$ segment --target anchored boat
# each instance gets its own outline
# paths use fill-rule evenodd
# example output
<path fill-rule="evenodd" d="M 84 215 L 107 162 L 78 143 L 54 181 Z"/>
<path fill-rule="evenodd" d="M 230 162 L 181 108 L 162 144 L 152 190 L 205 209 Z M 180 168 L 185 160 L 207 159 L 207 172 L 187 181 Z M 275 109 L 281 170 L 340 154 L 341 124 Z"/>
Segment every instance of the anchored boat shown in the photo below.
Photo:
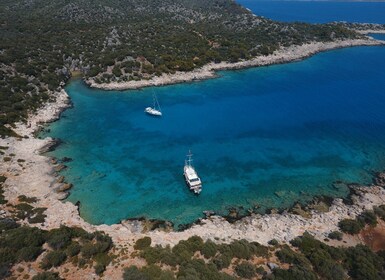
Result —
<path fill-rule="evenodd" d="M 154 92 L 153 97 L 153 107 L 149 107 L 145 108 L 145 113 L 146 113 L 153 116 L 158 116 L 158 117 L 162 116 L 162 114 L 160 106 L 155 94 Z"/>
<path fill-rule="evenodd" d="M 188 156 L 187 154 L 187 158 L 185 161 L 184 172 L 184 176 L 187 184 L 190 190 L 193 191 L 195 194 L 199 195 L 202 189 L 202 184 L 200 179 L 195 169 L 192 165 L 192 155 L 190 150 Z"/>

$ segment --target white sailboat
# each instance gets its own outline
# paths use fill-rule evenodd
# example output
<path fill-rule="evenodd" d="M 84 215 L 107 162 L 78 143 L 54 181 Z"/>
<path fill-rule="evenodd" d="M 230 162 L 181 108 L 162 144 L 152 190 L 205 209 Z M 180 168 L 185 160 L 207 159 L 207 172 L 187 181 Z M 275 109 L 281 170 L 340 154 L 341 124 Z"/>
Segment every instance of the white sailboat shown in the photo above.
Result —
<path fill-rule="evenodd" d="M 184 176 L 187 184 L 190 190 L 192 191 L 196 194 L 200 194 L 200 193 L 202 189 L 202 183 L 195 169 L 192 165 L 192 155 L 190 150 L 187 156 L 187 160 L 185 160 L 184 171 Z"/>
<path fill-rule="evenodd" d="M 155 94 L 154 92 L 153 97 L 153 107 L 147 107 L 144 112 L 150 115 L 155 116 L 162 116 L 162 114 L 160 106 Z"/>

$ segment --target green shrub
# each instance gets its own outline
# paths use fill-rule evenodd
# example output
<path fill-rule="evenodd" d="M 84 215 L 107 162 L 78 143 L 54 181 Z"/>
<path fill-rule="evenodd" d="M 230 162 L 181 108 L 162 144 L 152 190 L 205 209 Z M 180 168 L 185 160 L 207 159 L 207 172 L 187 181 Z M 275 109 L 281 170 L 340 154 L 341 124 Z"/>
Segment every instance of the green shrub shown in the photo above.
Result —
<path fill-rule="evenodd" d="M 66 260 L 67 256 L 64 251 L 50 251 L 52 252 L 48 252 L 44 257 L 41 264 L 41 267 L 46 270 L 52 267 L 56 267 L 59 266 Z"/>
<path fill-rule="evenodd" d="M 245 240 L 242 240 L 238 241 L 233 241 L 230 245 L 231 250 L 234 256 L 240 259 L 250 259 L 252 255 L 252 253 L 250 249 L 250 243 Z"/>
<path fill-rule="evenodd" d="M 60 228 L 50 230 L 47 234 L 46 239 L 48 244 L 52 249 L 57 250 L 66 248 L 71 242 L 72 236 L 72 234 L 71 229 L 65 226 L 61 226 Z"/>
<path fill-rule="evenodd" d="M 268 244 L 274 246 L 276 246 L 280 243 L 275 239 L 273 239 L 269 241 Z"/>
<path fill-rule="evenodd" d="M 318 274 L 322 276 L 323 279 L 334 280 L 344 280 L 346 277 L 345 272 L 341 265 L 334 260 L 332 258 L 329 253 L 325 250 L 319 248 L 314 250 L 314 252 L 310 255 L 308 257 Z"/>
<path fill-rule="evenodd" d="M 31 278 L 33 279 L 31 280 L 60 280 L 63 278 L 60 278 L 58 273 L 50 272 L 41 272 L 43 273 L 39 273 Z"/>
<path fill-rule="evenodd" d="M 0 248 L 0 264 L 1 264 L 10 263 L 8 264 L 14 263 L 17 258 L 16 253 L 12 248 L 8 248 L 6 247 L 4 248 Z"/>
<path fill-rule="evenodd" d="M 98 248 L 95 247 L 93 243 L 89 242 L 86 242 L 81 249 L 82 256 L 86 258 L 90 258 L 98 253 Z"/>
<path fill-rule="evenodd" d="M 151 238 L 146 236 L 147 237 L 142 238 L 137 240 L 134 246 L 134 249 L 137 250 L 143 250 L 151 245 Z"/>
<path fill-rule="evenodd" d="M 4 192 L 2 185 L 2 183 L 0 183 L 0 204 L 6 204 L 8 201 L 5 199 Z"/>
<path fill-rule="evenodd" d="M 243 278 L 247 278 L 249 279 L 255 276 L 256 274 L 256 267 L 253 265 L 247 262 L 242 262 L 235 267 L 236 274 Z"/>
<path fill-rule="evenodd" d="M 164 249 L 160 246 L 156 246 L 154 247 L 148 247 L 142 251 L 140 255 L 145 259 L 148 264 L 154 264 L 160 261 L 161 259 L 161 254 L 163 250 Z M 173 253 L 172 255 L 174 255 Z"/>
<path fill-rule="evenodd" d="M 44 213 L 47 208 L 36 208 L 33 210 L 33 214 L 28 218 L 28 222 L 32 224 L 39 223 L 44 223 L 46 217 L 47 217 Z"/>
<path fill-rule="evenodd" d="M 72 257 L 78 255 L 81 249 L 81 247 L 79 243 L 73 241 L 70 245 L 67 246 L 66 250 L 66 254 L 70 257 Z"/>
<path fill-rule="evenodd" d="M 94 235 L 96 240 L 95 247 L 97 247 L 99 253 L 105 252 L 111 248 L 113 244 L 111 237 L 102 232 L 95 232 Z"/>
<path fill-rule="evenodd" d="M 311 267 L 311 263 L 309 261 L 305 256 L 294 251 L 287 245 L 286 246 L 285 244 L 281 250 L 276 252 L 276 254 L 278 258 L 281 262 L 298 265 L 298 266 L 306 268 L 310 268 Z"/>
<path fill-rule="evenodd" d="M 385 205 L 382 205 L 378 207 L 376 206 L 374 206 L 373 209 L 374 213 L 380 218 L 385 221 Z"/>
<path fill-rule="evenodd" d="M 125 268 L 124 271 L 123 276 L 123 280 L 150 280 L 150 279 L 146 274 L 142 272 L 135 266 L 130 266 L 129 268 Z"/>
<path fill-rule="evenodd" d="M 0 175 L 0 184 L 4 183 L 6 180 L 8 178 L 2 175 Z"/>
<path fill-rule="evenodd" d="M 258 266 L 256 269 L 256 273 L 260 274 L 261 275 L 262 275 L 266 272 L 262 266 Z"/>
<path fill-rule="evenodd" d="M 111 248 L 112 244 L 112 240 L 109 236 L 99 232 L 95 232 L 94 234 L 96 241 L 97 242 L 92 242 L 88 241 L 85 243 L 81 249 L 81 252 L 84 258 L 90 258 L 98 254 L 106 252 Z"/>
<path fill-rule="evenodd" d="M 268 247 L 262 245 L 257 242 L 251 242 L 249 245 L 251 253 L 256 256 L 263 257 L 268 257 Z"/>
<path fill-rule="evenodd" d="M 11 248 L 16 251 L 17 251 L 25 247 L 39 247 L 45 243 L 44 232 L 38 228 L 34 228 L 23 226 L 17 228 L 11 229 L 2 234 L 0 240 L 0 247 L 7 247 Z"/>
<path fill-rule="evenodd" d="M 371 226 L 376 226 L 377 224 L 377 218 L 374 212 L 375 211 L 371 211 L 367 210 L 363 212 L 357 217 L 357 220 L 363 222 L 361 223 L 367 224 Z"/>
<path fill-rule="evenodd" d="M 200 251 L 202 255 L 206 258 L 210 258 L 215 256 L 217 252 L 217 245 L 213 242 L 211 240 L 207 240 L 203 245 Z"/>
<path fill-rule="evenodd" d="M 364 225 L 361 221 L 359 221 L 351 219 L 343 219 L 345 220 L 341 220 L 338 225 L 342 232 L 350 234 L 357 234 L 363 229 Z"/>
<path fill-rule="evenodd" d="M 228 268 L 231 263 L 232 259 L 232 255 L 230 254 L 226 254 L 226 253 L 215 257 L 213 260 L 213 262 L 216 266 L 218 270 L 225 269 L 223 268 Z"/>
<path fill-rule="evenodd" d="M 83 258 L 79 258 L 81 259 L 78 259 L 78 267 L 82 268 L 87 264 L 87 260 Z"/>
<path fill-rule="evenodd" d="M 26 203 L 21 203 L 17 205 L 16 204 L 15 209 L 17 209 L 16 217 L 22 220 L 29 217 L 33 214 L 33 207 L 30 205 Z"/>
<path fill-rule="evenodd" d="M 95 261 L 99 264 L 103 265 L 104 266 L 108 266 L 112 260 L 112 257 L 105 252 L 101 252 L 103 253 L 99 253 L 94 257 L 94 261 Z"/>
<path fill-rule="evenodd" d="M 206 264 L 202 259 L 193 259 L 191 260 L 186 262 L 181 265 L 178 272 L 177 277 L 179 279 L 200 279 L 204 280 L 219 279 L 220 275 L 215 265 L 211 263 Z"/>
<path fill-rule="evenodd" d="M 97 275 L 101 275 L 105 270 L 107 268 L 103 265 L 99 263 L 98 263 L 94 266 L 95 272 Z"/>
<path fill-rule="evenodd" d="M 0 219 L 0 233 L 4 231 L 10 230 L 11 229 L 18 228 L 20 226 L 15 220 L 8 218 L 4 218 Z"/>
<path fill-rule="evenodd" d="M 150 278 L 148 279 L 158 279 L 163 276 L 164 278 L 163 274 L 164 274 L 161 268 L 155 265 L 148 265 L 150 266 L 146 266 L 141 269 L 142 272 Z M 170 279 L 174 279 L 173 274 L 172 273 L 172 278 L 168 278 Z"/>
<path fill-rule="evenodd" d="M 181 263 L 189 261 L 192 257 L 195 251 L 190 250 L 191 248 L 187 245 L 185 241 L 180 241 L 179 243 L 172 248 L 172 253 L 176 255 L 178 259 L 178 261 L 181 265 Z"/>
<path fill-rule="evenodd" d="M 330 232 L 328 235 L 329 238 L 334 240 L 338 240 L 341 241 L 343 237 L 343 234 L 341 232 L 337 231 L 332 231 L 334 232 Z"/>
<path fill-rule="evenodd" d="M 168 265 L 173 266 L 175 267 L 179 262 L 179 261 L 176 255 L 172 253 L 170 248 L 168 247 L 167 247 L 162 250 L 161 251 L 159 257 L 159 261 L 164 264 Z"/>
<path fill-rule="evenodd" d="M 36 259 L 42 252 L 42 248 L 40 247 L 27 247 L 20 249 L 17 253 L 17 259 L 20 261 L 26 261 L 28 262 L 36 260 Z"/>
<path fill-rule="evenodd" d="M 317 280 L 318 278 L 316 274 L 310 270 L 306 268 L 296 265 L 294 265 L 287 270 L 278 268 L 274 269 L 271 275 L 267 276 L 262 279 L 281 280 Z"/>
<path fill-rule="evenodd" d="M 24 195 L 20 195 L 19 197 L 18 195 L 18 200 L 21 202 L 29 203 L 33 203 L 37 202 L 37 198 L 35 197 L 28 197 Z"/>
<path fill-rule="evenodd" d="M 72 238 L 80 238 L 84 240 L 92 240 L 95 236 L 95 234 L 91 233 L 89 233 L 82 228 L 78 227 L 71 227 L 69 229 L 71 233 Z"/>
<path fill-rule="evenodd" d="M 305 232 L 302 237 L 298 237 L 291 241 L 292 245 L 299 248 L 302 253 L 307 257 L 311 256 L 311 255 L 314 251 L 321 250 L 326 251 L 330 257 L 334 260 L 340 260 L 345 258 L 345 253 L 342 249 L 326 245 L 326 244 L 314 238 L 314 237 L 309 234 Z"/>
<path fill-rule="evenodd" d="M 45 208 L 35 208 L 32 206 L 26 203 L 21 203 L 15 206 L 16 212 L 16 217 L 23 220 L 28 218 L 28 222 L 33 223 L 43 223 L 46 217 L 45 213 L 43 212 L 47 209 Z M 23 197 L 22 200 L 24 201 Z"/>
<path fill-rule="evenodd" d="M 204 244 L 202 238 L 198 236 L 193 236 L 184 241 L 180 241 L 186 245 L 189 251 L 194 253 L 198 251 L 200 251 Z"/>
<path fill-rule="evenodd" d="M 350 276 L 354 279 L 363 280 L 369 279 L 373 280 L 377 280 L 384 279 L 383 276 L 384 271 L 383 270 L 385 263 L 384 259 L 383 259 L 372 251 L 367 246 L 361 245 L 357 245 L 356 247 L 352 247 L 347 249 L 346 267 L 348 268 L 348 272 Z"/>

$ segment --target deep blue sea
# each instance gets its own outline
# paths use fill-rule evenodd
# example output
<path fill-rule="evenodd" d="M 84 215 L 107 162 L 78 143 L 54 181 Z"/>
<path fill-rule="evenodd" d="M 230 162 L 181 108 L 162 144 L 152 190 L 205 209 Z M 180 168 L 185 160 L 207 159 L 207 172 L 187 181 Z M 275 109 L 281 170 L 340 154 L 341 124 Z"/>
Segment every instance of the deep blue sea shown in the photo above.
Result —
<path fill-rule="evenodd" d="M 356 47 L 322 53 L 300 62 L 236 71 L 218 72 L 219 78 L 205 81 L 132 91 L 114 92 L 89 89 L 79 80 L 72 81 L 66 88 L 74 104 L 74 108 L 66 111 L 61 120 L 50 125 L 49 136 L 61 138 L 64 143 L 50 154 L 58 158 L 69 157 L 73 159 L 63 173 L 68 181 L 74 184 L 69 201 L 81 201 L 80 214 L 88 221 L 95 224 L 111 224 L 126 218 L 143 217 L 170 220 L 177 225 L 191 222 L 202 216 L 202 210 L 213 210 L 224 215 L 231 206 L 249 208 L 259 206 L 260 211 L 273 207 L 286 207 L 297 201 L 308 201 L 315 195 L 345 196 L 348 192 L 344 183 L 355 182 L 366 183 L 371 181 L 374 172 L 385 168 L 385 47 Z M 203 182 L 203 191 L 199 197 L 188 191 L 182 176 L 185 156 L 190 148 L 194 154 L 194 164 Z M 153 92 L 157 94 L 164 116 L 160 118 L 153 118 L 144 114 L 143 109 L 151 104 Z"/>
<path fill-rule="evenodd" d="M 314 23 L 323 23 L 337 21 L 342 21 L 368 23 L 385 23 L 385 2 L 352 2 L 344 1 L 340 2 L 326 1 L 291 1 L 247 0 L 235 0 L 240 4 L 252 10 L 254 14 L 275 20 L 288 22 L 299 21 Z"/>

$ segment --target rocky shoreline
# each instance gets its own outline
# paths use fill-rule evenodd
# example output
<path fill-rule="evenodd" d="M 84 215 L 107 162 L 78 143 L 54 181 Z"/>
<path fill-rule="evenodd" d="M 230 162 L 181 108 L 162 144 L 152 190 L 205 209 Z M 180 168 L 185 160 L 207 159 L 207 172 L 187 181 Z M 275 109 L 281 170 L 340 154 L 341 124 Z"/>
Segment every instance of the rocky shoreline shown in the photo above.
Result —
<path fill-rule="evenodd" d="M 10 155 L 10 160 L 2 162 L 0 166 L 0 175 L 4 175 L 7 179 L 4 184 L 4 194 L 9 201 L 16 203 L 18 196 L 23 195 L 30 197 L 35 197 L 39 200 L 32 204 L 36 207 L 47 207 L 45 222 L 36 226 L 45 229 L 57 228 L 61 225 L 81 227 L 88 231 L 103 231 L 111 236 L 115 244 L 119 246 L 132 245 L 136 239 L 146 236 L 150 236 L 155 244 L 168 245 L 172 246 L 189 237 L 195 235 L 220 242 L 228 242 L 243 238 L 250 241 L 256 241 L 264 245 L 271 239 L 286 242 L 307 231 L 315 235 L 315 237 L 322 240 L 331 232 L 338 229 L 338 222 L 343 219 L 355 217 L 365 210 L 370 210 L 375 206 L 385 204 L 384 174 L 379 174 L 373 185 L 369 187 L 354 186 L 354 192 L 351 196 L 352 204 L 345 204 L 342 199 L 335 199 L 327 211 L 310 210 L 308 217 L 286 211 L 280 214 L 251 214 L 231 223 L 223 217 L 211 215 L 183 231 L 170 231 L 169 227 L 162 226 L 154 230 L 144 222 L 136 219 L 123 221 L 119 224 L 109 225 L 92 225 L 81 219 L 77 206 L 69 202 L 59 201 L 64 198 L 70 185 L 66 185 L 65 179 L 57 173 L 63 167 L 62 163 L 54 162 L 49 158 L 40 154 L 49 146 L 53 144 L 55 140 L 50 138 L 38 139 L 33 135 L 47 123 L 58 119 L 62 111 L 71 106 L 69 98 L 65 90 L 56 93 L 56 103 L 48 103 L 35 114 L 31 115 L 27 124 L 17 123 L 14 131 L 22 137 L 18 138 L 12 137 L 0 139 L 0 146 L 8 147 L 4 156 Z M 329 45 L 324 50 L 333 48 L 357 45 L 377 45 L 385 43 L 374 40 L 363 40 L 341 44 Z M 313 54 L 314 48 L 307 49 L 307 52 L 294 47 L 291 52 L 292 56 L 302 58 Z M 231 69 L 257 65 L 251 60 L 247 66 L 243 63 L 231 64 Z M 284 63 L 282 56 L 278 54 L 275 63 Z M 271 60 L 267 59 L 263 65 L 272 64 Z M 215 70 L 224 69 L 217 65 Z M 208 70 L 211 74 L 213 69 L 208 66 Z"/>
<path fill-rule="evenodd" d="M 113 82 L 106 84 L 97 84 L 92 78 L 85 80 L 86 84 L 92 88 L 96 88 L 106 90 L 120 90 L 137 89 L 145 87 L 167 85 L 194 81 L 208 79 L 216 77 L 216 72 L 222 70 L 231 70 L 285 63 L 302 60 L 311 56 L 317 53 L 334 49 L 358 46 L 366 46 L 385 45 L 385 41 L 376 40 L 369 37 L 365 39 L 346 40 L 322 43 L 324 42 L 314 42 L 297 46 L 292 46 L 281 49 L 268 56 L 260 56 L 253 59 L 234 63 L 223 62 L 219 63 L 210 63 L 198 69 L 188 72 L 177 72 L 174 74 L 163 74 L 160 76 L 147 80 L 120 82 Z M 368 32 L 364 31 L 361 33 L 365 34 Z"/>

